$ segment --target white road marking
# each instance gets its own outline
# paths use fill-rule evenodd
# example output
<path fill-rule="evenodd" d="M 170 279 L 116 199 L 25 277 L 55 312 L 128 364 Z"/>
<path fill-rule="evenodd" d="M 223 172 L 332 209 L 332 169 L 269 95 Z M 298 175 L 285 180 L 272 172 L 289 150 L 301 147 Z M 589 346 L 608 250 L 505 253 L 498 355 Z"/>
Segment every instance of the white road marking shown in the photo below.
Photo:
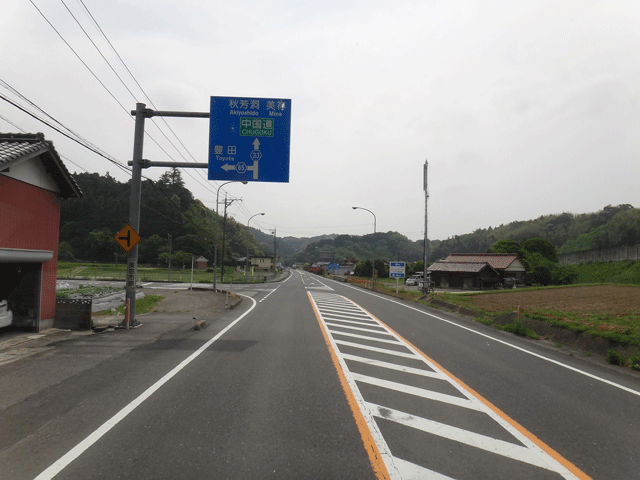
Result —
<path fill-rule="evenodd" d="M 377 405 L 368 403 L 368 407 L 375 416 L 396 422 L 409 427 L 477 448 L 512 459 L 548 470 L 555 471 L 550 464 L 544 461 L 545 459 L 529 448 L 503 441 L 448 425 Z"/>
<path fill-rule="evenodd" d="M 436 372 L 400 365 L 373 359 L 343 353 L 342 356 L 345 360 L 349 360 L 364 363 L 366 364 L 413 374 L 438 379 L 446 378 L 443 374 Z"/>
<path fill-rule="evenodd" d="M 49 480 L 53 478 L 101 438 L 164 385 L 167 382 L 194 360 L 212 344 L 251 312 L 257 304 L 252 298 L 248 297 L 254 304 L 245 312 L 216 335 L 146 390 L 92 433 L 53 464 L 35 478 L 35 480 Z"/>
<path fill-rule="evenodd" d="M 280 286 L 277 287 L 269 292 L 269 293 L 258 302 L 262 303 L 265 300 L 277 290 Z"/>
<path fill-rule="evenodd" d="M 357 290 L 362 293 L 393 303 L 457 327 L 494 341 L 522 352 L 569 370 L 601 382 L 635 395 L 640 396 L 640 391 L 633 389 L 571 366 L 556 360 L 534 352 L 513 344 L 506 341 L 478 331 L 455 322 L 424 311 L 401 302 L 349 285 L 344 286 Z"/>
<path fill-rule="evenodd" d="M 369 317 L 369 325 L 375 324 L 396 340 L 393 344 L 403 346 L 408 352 L 400 352 L 394 349 L 375 347 L 357 341 L 362 340 L 380 342 L 380 338 L 350 334 L 353 341 L 337 340 L 334 335 L 344 336 L 345 332 L 335 329 L 336 318 L 325 320 L 324 313 L 328 304 L 336 305 L 326 300 L 334 297 L 346 300 L 337 294 L 310 292 L 310 296 L 346 379 L 383 457 L 392 479 L 413 478 L 428 478 L 445 479 L 450 477 L 394 456 L 376 422 L 375 417 L 417 430 L 484 451 L 557 473 L 560 478 L 577 479 L 575 475 L 517 428 L 446 374 L 414 348 L 365 311 L 360 310 Z M 507 431 L 513 442 L 493 438 L 483 434 L 403 412 L 374 403 L 368 402 L 360 391 L 359 383 L 372 385 L 385 390 L 441 403 L 452 408 L 471 409 L 487 416 Z M 445 381 L 459 392 L 462 396 L 451 395 L 350 371 L 347 360 Z M 424 364 L 425 369 L 410 367 L 392 361 L 393 357 L 410 358 L 417 364 Z M 367 357 L 367 352 L 383 353 L 389 356 L 389 362 Z M 358 354 L 342 352 L 339 347 L 350 347 L 358 349 Z M 351 301 L 351 307 L 345 310 L 345 314 L 355 306 L 360 307 Z M 336 311 L 332 308 L 331 317 L 336 317 Z"/>

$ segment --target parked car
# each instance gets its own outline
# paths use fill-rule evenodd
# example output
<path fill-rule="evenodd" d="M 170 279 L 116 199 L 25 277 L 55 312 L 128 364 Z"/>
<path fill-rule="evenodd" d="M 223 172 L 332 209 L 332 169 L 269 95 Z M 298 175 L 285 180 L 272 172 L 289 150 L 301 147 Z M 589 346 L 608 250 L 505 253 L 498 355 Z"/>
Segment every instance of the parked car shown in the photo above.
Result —
<path fill-rule="evenodd" d="M 12 324 L 13 316 L 12 311 L 8 309 L 8 304 L 7 300 L 0 300 L 0 327 L 10 326 Z"/>
<path fill-rule="evenodd" d="M 410 286 L 416 286 L 423 282 L 423 275 L 421 274 L 415 274 L 406 279 L 405 284 L 405 285 Z"/>

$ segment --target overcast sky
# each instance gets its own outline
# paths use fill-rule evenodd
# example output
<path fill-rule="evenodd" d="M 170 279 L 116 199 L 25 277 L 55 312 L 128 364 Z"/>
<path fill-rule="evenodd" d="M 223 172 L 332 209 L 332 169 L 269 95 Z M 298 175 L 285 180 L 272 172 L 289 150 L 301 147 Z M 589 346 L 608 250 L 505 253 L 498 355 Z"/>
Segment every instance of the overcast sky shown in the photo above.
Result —
<path fill-rule="evenodd" d="M 266 212 L 250 221 L 252 226 L 284 236 L 305 237 L 331 233 L 361 235 L 373 232 L 373 215 L 350 207 L 366 207 L 376 215 L 378 231 L 397 231 L 416 241 L 424 236 L 423 164 L 429 162 L 428 237 L 434 240 L 549 214 L 594 212 L 609 204 L 640 204 L 640 4 L 637 0 L 581 1 L 307 1 L 77 0 L 3 0 L 0 18 L 0 79 L 85 139 L 124 164 L 132 157 L 134 125 L 130 112 L 138 100 L 155 109 L 208 112 L 211 96 L 283 98 L 292 100 L 290 183 L 227 184 L 220 192 L 240 199 L 228 211 L 241 224 L 257 213 Z M 208 119 L 170 119 L 147 121 L 144 158 L 157 161 L 208 161 Z M 127 173 L 0 99 L 0 132 L 45 132 L 71 172 L 107 172 L 124 183 Z M 219 182 L 208 181 L 206 170 L 189 169 L 182 172 L 187 187 L 210 208 L 214 208 Z M 86 12 L 93 17 L 151 101 L 145 97 Z M 66 9 L 71 11 L 132 93 L 128 92 Z M 165 171 L 155 167 L 142 173 L 155 180 Z M 0 94 L 16 101 L 17 97 L 0 84 Z"/>

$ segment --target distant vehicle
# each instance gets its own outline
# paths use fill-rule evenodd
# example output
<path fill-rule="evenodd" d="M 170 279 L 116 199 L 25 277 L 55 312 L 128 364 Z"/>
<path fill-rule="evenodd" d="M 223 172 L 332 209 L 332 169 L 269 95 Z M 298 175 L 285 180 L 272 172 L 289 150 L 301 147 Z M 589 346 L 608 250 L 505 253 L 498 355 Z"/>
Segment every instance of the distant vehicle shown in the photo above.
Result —
<path fill-rule="evenodd" d="M 405 284 L 405 285 L 410 286 L 416 286 L 423 281 L 423 275 L 422 273 L 418 273 L 413 275 L 406 279 Z"/>
<path fill-rule="evenodd" d="M 12 324 L 13 316 L 12 311 L 8 309 L 8 304 L 7 300 L 2 300 L 0 303 L 0 327 L 10 326 Z"/>

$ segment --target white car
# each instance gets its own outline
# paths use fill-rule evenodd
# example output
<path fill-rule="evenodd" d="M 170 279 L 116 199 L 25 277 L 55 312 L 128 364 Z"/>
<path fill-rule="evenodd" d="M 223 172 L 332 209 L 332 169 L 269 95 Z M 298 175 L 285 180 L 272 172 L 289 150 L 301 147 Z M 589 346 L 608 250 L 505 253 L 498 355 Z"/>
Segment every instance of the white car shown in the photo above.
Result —
<path fill-rule="evenodd" d="M 420 273 L 419 275 L 413 275 L 406 279 L 405 284 L 405 285 L 410 286 L 416 286 L 423 282 L 423 277 Z"/>
<path fill-rule="evenodd" d="M 12 311 L 8 309 L 8 304 L 7 300 L 2 300 L 0 303 L 0 327 L 10 326 L 12 324 L 13 316 Z"/>

